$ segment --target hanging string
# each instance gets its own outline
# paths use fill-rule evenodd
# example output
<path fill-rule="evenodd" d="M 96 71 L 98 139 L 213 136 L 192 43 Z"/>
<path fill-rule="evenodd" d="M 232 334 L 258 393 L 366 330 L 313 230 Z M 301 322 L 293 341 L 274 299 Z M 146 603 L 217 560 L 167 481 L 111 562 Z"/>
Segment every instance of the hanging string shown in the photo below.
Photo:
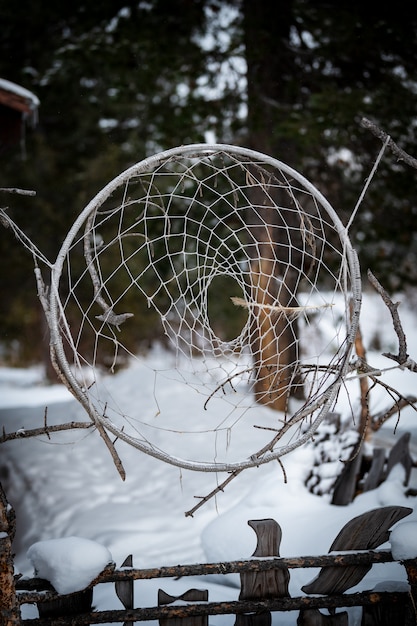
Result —
<path fill-rule="evenodd" d="M 383 155 L 387 146 L 391 140 L 391 136 L 387 135 L 384 143 L 381 149 L 375 162 L 371 172 L 365 184 L 355 207 L 352 213 L 346 228 L 347 232 L 348 231 L 354 219 L 361 204 L 371 182 L 376 172 Z"/>

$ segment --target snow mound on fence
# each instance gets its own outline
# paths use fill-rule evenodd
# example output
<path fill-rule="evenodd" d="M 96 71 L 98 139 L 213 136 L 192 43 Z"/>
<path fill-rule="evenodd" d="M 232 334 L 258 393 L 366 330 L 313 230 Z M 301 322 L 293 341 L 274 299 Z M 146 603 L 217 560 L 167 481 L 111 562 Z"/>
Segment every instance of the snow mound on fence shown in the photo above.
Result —
<path fill-rule="evenodd" d="M 112 560 L 112 556 L 108 549 L 97 542 L 82 538 L 72 536 L 66 538 L 41 541 L 34 544 L 28 549 L 27 555 L 34 568 L 36 576 L 48 580 L 59 594 L 68 594 L 85 589 Z"/>
<path fill-rule="evenodd" d="M 403 522 L 394 528 L 391 532 L 390 537 L 391 549 L 394 559 L 400 561 L 417 558 L 417 522 Z"/>

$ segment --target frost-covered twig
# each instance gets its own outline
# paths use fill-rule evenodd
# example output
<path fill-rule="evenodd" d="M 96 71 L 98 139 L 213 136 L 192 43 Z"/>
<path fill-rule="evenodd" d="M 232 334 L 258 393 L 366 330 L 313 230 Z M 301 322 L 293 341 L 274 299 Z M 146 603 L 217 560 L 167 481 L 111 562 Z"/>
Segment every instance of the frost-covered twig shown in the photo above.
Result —
<path fill-rule="evenodd" d="M 94 427 L 94 422 L 75 422 L 75 421 L 53 425 L 48 425 L 47 420 L 48 408 L 45 406 L 44 417 L 44 426 L 33 429 L 29 429 L 21 428 L 16 431 L 7 434 L 3 425 L 2 435 L 0 437 L 0 443 L 3 443 L 7 441 L 45 435 L 50 439 L 50 433 L 68 430 L 81 429 L 86 429 Z"/>
<path fill-rule="evenodd" d="M 316 310 L 333 307 L 335 303 L 327 303 L 320 305 L 298 306 L 291 306 L 273 305 L 255 302 L 249 302 L 243 298 L 237 297 L 232 297 L 230 298 L 234 305 L 249 309 L 252 308 L 258 308 L 272 312 L 296 314 L 297 315 L 304 312 L 316 311 Z"/>
<path fill-rule="evenodd" d="M 365 373 L 373 383 L 369 390 L 370 391 L 377 384 L 384 388 L 388 395 L 393 399 L 394 403 L 392 407 L 382 415 L 381 414 L 375 418 L 372 418 L 371 427 L 373 431 L 377 431 L 389 417 L 396 413 L 398 414 L 397 425 L 398 423 L 401 409 L 408 405 L 417 412 L 416 398 L 403 396 L 399 391 L 376 377 L 376 375 L 380 375 L 380 373 L 373 369 L 358 356 L 354 364 L 359 373 Z M 395 433 L 396 425 L 394 431 Z"/>
<path fill-rule="evenodd" d="M 35 196 L 36 195 L 36 191 L 16 188 L 0 188 L 0 192 L 4 192 L 9 193 L 23 195 L 31 196 Z"/>
<path fill-rule="evenodd" d="M 33 429 L 26 429 L 22 428 L 10 433 L 6 433 L 3 426 L 3 432 L 0 438 L 0 443 L 3 443 L 7 441 L 32 437 L 37 437 L 42 435 L 46 435 L 49 437 L 50 433 L 67 430 L 80 429 L 86 429 L 93 428 L 94 424 L 91 422 L 72 422 L 55 425 L 45 426 Z"/>
<path fill-rule="evenodd" d="M 100 321 L 102 321 L 110 325 L 115 326 L 118 331 L 120 331 L 120 325 L 125 322 L 128 318 L 133 317 L 134 314 L 130 313 L 116 314 L 113 312 L 111 308 L 108 308 L 104 314 L 95 317 Z"/>

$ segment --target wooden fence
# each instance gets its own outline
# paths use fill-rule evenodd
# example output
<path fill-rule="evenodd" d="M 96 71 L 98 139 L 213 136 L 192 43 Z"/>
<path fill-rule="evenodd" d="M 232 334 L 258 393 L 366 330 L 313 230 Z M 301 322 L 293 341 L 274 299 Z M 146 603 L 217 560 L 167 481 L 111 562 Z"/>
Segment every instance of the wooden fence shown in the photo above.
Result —
<path fill-rule="evenodd" d="M 132 626 L 134 622 L 157 620 L 161 626 L 208 626 L 208 617 L 223 614 L 235 614 L 235 626 L 270 626 L 273 611 L 298 611 L 297 626 L 349 626 L 349 617 L 346 611 L 336 613 L 337 607 L 363 606 L 362 626 L 407 626 L 416 624 L 417 584 L 417 560 L 403 562 L 411 591 L 397 592 L 385 592 L 372 590 L 347 594 L 347 590 L 358 584 L 375 563 L 388 563 L 394 560 L 389 550 L 374 550 L 388 539 L 390 526 L 411 513 L 412 509 L 394 506 L 376 509 L 359 516 L 348 522 L 335 539 L 328 555 L 290 558 L 279 557 L 281 529 L 277 522 L 271 519 L 249 521 L 257 536 L 257 547 L 251 558 L 239 561 L 141 569 L 134 568 L 130 555 L 119 569 L 109 565 L 84 591 L 60 597 L 47 581 L 38 579 L 16 580 L 15 585 L 17 604 L 37 603 L 40 618 L 11 620 L 6 610 L 0 613 L 1 623 L 10 626 L 46 626 L 121 623 Z M 134 580 L 184 578 L 191 576 L 224 575 L 239 572 L 241 584 L 238 601 L 210 602 L 207 590 L 187 589 L 181 595 L 173 597 L 159 589 L 154 607 L 140 608 L 134 606 Z M 97 585 L 110 582 L 115 584 L 115 591 L 125 609 L 119 610 L 93 611 L 91 607 L 93 588 Z M 291 598 L 288 591 L 290 569 L 321 567 L 319 575 L 310 583 L 302 588 L 304 595 Z M 318 609 L 328 609 L 327 615 Z"/>

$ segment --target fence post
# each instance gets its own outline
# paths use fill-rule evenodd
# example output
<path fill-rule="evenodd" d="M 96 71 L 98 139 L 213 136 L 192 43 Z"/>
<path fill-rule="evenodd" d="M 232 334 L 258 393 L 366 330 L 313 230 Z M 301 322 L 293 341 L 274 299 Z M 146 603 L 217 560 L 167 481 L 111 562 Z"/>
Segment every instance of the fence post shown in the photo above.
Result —
<path fill-rule="evenodd" d="M 241 582 L 241 588 L 239 600 L 253 600 L 288 596 L 289 573 L 287 568 L 270 570 L 263 572 L 245 572 L 240 574 Z M 252 556 L 261 557 L 273 556 L 275 557 L 280 556 L 279 551 L 282 535 L 281 527 L 274 519 L 264 519 L 262 520 L 249 520 L 248 524 L 255 532 L 257 536 L 257 546 Z M 245 614 L 236 616 L 235 626 L 270 626 L 271 622 L 271 612 L 265 612 L 260 614 Z"/>
<path fill-rule="evenodd" d="M 407 573 L 408 581 L 410 585 L 410 598 L 411 610 L 408 612 L 412 614 L 407 617 L 406 625 L 410 624 L 411 625 L 417 624 L 417 559 L 410 560 L 405 560 L 403 563 Z"/>
<path fill-rule="evenodd" d="M 63 595 L 47 601 L 37 603 L 37 606 L 40 618 L 52 618 L 50 624 L 53 626 L 54 622 L 53 618 L 57 618 L 56 623 L 59 624 L 61 623 L 59 618 L 65 617 L 76 616 L 83 613 L 90 613 L 92 609 L 93 588 L 86 588 L 86 589 L 66 595 Z"/>
<path fill-rule="evenodd" d="M 14 572 L 12 550 L 12 543 L 15 532 L 15 520 L 14 511 L 7 501 L 6 495 L 0 482 L 0 623 L 6 626 L 20 626 L 20 606 L 17 600 L 14 578 Z"/>

